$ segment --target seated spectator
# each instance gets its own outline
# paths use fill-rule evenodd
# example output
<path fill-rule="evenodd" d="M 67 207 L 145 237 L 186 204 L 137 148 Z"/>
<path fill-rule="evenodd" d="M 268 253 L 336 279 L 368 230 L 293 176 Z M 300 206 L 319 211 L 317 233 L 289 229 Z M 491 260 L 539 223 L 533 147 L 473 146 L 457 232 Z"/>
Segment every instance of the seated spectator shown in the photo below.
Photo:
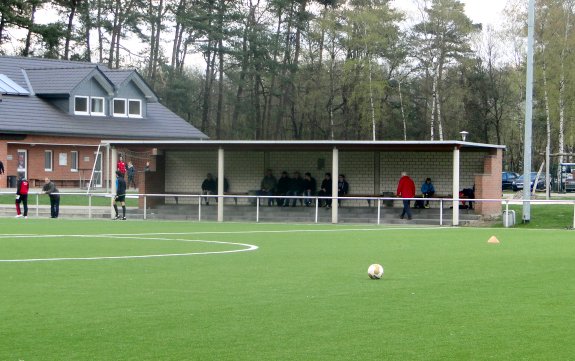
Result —
<path fill-rule="evenodd" d="M 227 193 L 229 190 L 229 183 L 227 178 L 225 176 L 224 179 L 224 193 Z M 216 186 L 218 183 L 218 178 L 216 178 Z"/>
<path fill-rule="evenodd" d="M 306 172 L 304 176 L 303 185 L 303 195 L 307 197 L 309 197 L 304 200 L 305 205 L 309 207 L 310 206 L 312 202 L 311 197 L 315 194 L 316 188 L 316 181 L 311 175 L 309 172 Z"/>
<path fill-rule="evenodd" d="M 421 191 L 424 198 L 431 198 L 434 196 L 435 192 L 434 186 L 431 181 L 431 178 L 428 177 L 422 185 L 421 187 Z M 427 200 L 425 204 L 422 206 L 425 208 L 429 208 L 429 200 Z"/>
<path fill-rule="evenodd" d="M 264 177 L 261 182 L 260 189 L 257 193 L 258 196 L 273 196 L 276 190 L 277 184 L 277 180 L 273 174 L 271 169 L 267 169 L 266 173 Z M 269 197 L 268 200 L 268 206 L 271 206 L 273 203 L 273 198 Z"/>
<path fill-rule="evenodd" d="M 303 195 L 304 189 L 304 179 L 303 179 L 298 171 L 293 172 L 293 178 L 291 178 L 290 186 L 288 192 L 287 191 L 287 196 L 298 196 Z M 292 202 L 292 207 L 296 206 L 297 199 L 293 197 Z M 287 198 L 286 203 L 289 203 L 289 198 L 288 200 Z M 300 198 L 300 203 L 301 205 L 302 201 Z M 284 204 L 284 207 L 288 205 Z"/>
<path fill-rule="evenodd" d="M 346 181 L 345 176 L 346 175 L 340 174 L 338 178 L 338 197 L 341 197 L 347 195 L 349 191 L 349 183 Z M 338 204 L 341 204 L 340 200 L 337 201 L 339 201 Z"/>
<path fill-rule="evenodd" d="M 462 198 L 471 199 L 475 199 L 475 185 L 473 185 L 473 188 L 467 188 L 461 189 L 463 190 L 459 192 L 459 197 Z M 462 204 L 460 208 L 467 209 L 473 209 L 474 205 L 472 201 L 461 201 Z"/>
<path fill-rule="evenodd" d="M 276 194 L 277 195 L 282 196 L 286 196 L 288 191 L 289 191 L 291 183 L 291 179 L 289 177 L 287 172 L 283 171 L 277 183 Z M 283 198 L 276 198 L 277 206 L 287 206 L 289 205 L 289 201 L 287 199 Z"/>
<path fill-rule="evenodd" d="M 331 173 L 325 173 L 325 175 L 320 187 L 320 189 L 318 192 L 318 196 L 321 197 L 331 197 L 332 193 L 332 184 Z M 319 206 L 322 207 L 330 208 L 331 206 L 331 199 L 319 199 Z"/>
<path fill-rule="evenodd" d="M 201 186 L 203 195 L 212 195 L 217 194 L 217 183 L 215 179 L 213 177 L 211 173 L 208 173 L 205 180 L 203 181 Z M 209 206 L 209 197 L 205 197 L 204 199 L 207 206 L 208 204 Z"/>

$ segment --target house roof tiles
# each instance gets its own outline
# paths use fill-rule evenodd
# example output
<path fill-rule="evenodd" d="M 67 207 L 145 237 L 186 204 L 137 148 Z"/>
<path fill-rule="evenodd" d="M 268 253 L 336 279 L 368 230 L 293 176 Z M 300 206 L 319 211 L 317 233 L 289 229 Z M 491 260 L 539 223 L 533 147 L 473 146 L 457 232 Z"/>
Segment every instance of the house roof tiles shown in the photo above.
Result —
<path fill-rule="evenodd" d="M 207 136 L 158 102 L 147 102 L 147 115 L 143 118 L 134 118 L 87 116 L 69 114 L 57 107 L 49 100 L 35 95 L 23 96 L 4 95 L 0 104 L 0 133 L 57 135 L 62 136 L 83 136 L 120 139 L 207 139 Z M 136 71 L 112 71 L 103 66 L 89 63 L 56 60 L 14 57 L 0 57 L 0 74 L 4 74 L 24 89 L 31 90 L 40 95 L 68 95 L 80 82 L 96 73 L 105 81 L 110 83 L 110 89 L 120 86 Z"/>

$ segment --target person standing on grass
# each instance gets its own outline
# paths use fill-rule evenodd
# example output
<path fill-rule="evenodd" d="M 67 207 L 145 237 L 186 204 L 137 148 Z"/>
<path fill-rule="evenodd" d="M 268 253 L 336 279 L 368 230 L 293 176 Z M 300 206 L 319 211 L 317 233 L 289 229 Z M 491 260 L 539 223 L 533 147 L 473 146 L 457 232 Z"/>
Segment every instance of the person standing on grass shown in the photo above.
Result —
<path fill-rule="evenodd" d="M 57 193 L 59 192 L 54 183 L 47 177 L 45 179 L 45 183 L 42 189 L 44 193 L 49 195 L 50 202 L 51 218 L 58 218 L 59 214 L 60 195 Z"/>
<path fill-rule="evenodd" d="M 126 186 L 126 182 L 124 176 L 122 172 L 118 170 L 116 173 L 117 177 L 116 184 L 116 195 L 114 201 L 114 205 L 113 205 L 115 212 L 115 216 L 114 220 L 123 219 L 121 220 L 126 220 L 126 209 L 125 204 Z M 118 211 L 117 203 L 120 203 L 122 207 L 122 211 L 123 215 L 120 218 Z"/>
<path fill-rule="evenodd" d="M 127 187 L 129 188 L 131 184 L 133 188 L 137 188 L 135 182 L 136 169 L 131 161 L 128 162 L 127 171 L 127 178 L 128 176 Z"/>
<path fill-rule="evenodd" d="M 28 201 L 29 183 L 22 174 L 17 182 L 16 193 L 16 202 L 15 200 L 17 214 L 16 218 L 22 217 L 27 218 L 28 210 Z M 21 211 L 20 204 L 21 203 L 23 204 L 24 212 L 22 215 Z"/>
<path fill-rule="evenodd" d="M 398 197 L 403 197 L 403 210 L 400 217 L 402 220 L 406 214 L 409 220 L 413 219 L 410 207 L 410 200 L 404 198 L 413 198 L 415 195 L 415 184 L 413 180 L 407 175 L 407 172 L 402 172 L 400 180 L 399 180 L 396 193 Z"/>

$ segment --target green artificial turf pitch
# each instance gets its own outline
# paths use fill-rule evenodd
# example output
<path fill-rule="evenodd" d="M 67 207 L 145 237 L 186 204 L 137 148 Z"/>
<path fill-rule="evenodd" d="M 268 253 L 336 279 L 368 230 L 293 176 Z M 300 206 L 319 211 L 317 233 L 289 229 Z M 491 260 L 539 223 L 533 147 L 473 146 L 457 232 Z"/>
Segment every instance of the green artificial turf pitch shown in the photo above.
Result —
<path fill-rule="evenodd" d="M 22 262 L 0 262 L 0 360 L 391 360 L 568 360 L 575 354 L 573 343 L 575 306 L 575 237 L 573 231 L 469 228 L 397 228 L 349 225 L 294 225 L 169 222 L 144 222 L 0 219 L 0 259 L 79 258 L 156 255 L 195 253 L 187 256 Z M 371 263 L 381 263 L 386 270 L 382 280 L 369 280 L 366 271 Z M 233 253 L 201 253 L 240 250 L 248 247 L 224 242 L 257 245 L 256 250 Z M 493 234 L 502 242 L 498 245 L 486 243 Z M 185 242 L 189 240 L 217 241 L 222 243 Z"/>

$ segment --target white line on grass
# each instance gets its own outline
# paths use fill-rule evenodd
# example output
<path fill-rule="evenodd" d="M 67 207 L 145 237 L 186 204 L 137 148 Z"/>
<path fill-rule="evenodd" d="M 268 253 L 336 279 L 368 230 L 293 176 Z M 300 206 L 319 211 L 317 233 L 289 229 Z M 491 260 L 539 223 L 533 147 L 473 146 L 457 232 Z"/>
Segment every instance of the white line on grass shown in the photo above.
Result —
<path fill-rule="evenodd" d="M 118 236 L 126 236 L 169 235 L 194 235 L 217 234 L 247 234 L 270 233 L 294 233 L 317 232 L 343 232 L 366 231 L 382 231 L 405 230 L 434 230 L 457 229 L 456 227 L 450 228 L 433 226 L 431 227 L 401 227 L 379 228 L 364 228 L 330 229 L 303 229 L 281 230 L 264 230 L 242 231 L 208 231 L 186 232 L 166 232 L 144 233 L 134 233 L 130 234 L 120 233 L 101 234 L 65 235 L 27 234 L 14 234 L 0 235 L 0 239 L 5 238 L 42 237 L 86 237 L 107 236 L 111 237 Z"/>
<path fill-rule="evenodd" d="M 240 249 L 224 251 L 211 251 L 201 252 L 179 253 L 144 255 L 114 256 L 88 257 L 69 257 L 47 258 L 23 259 L 0 259 L 0 262 L 8 263 L 23 262 L 63 261 L 67 261 L 80 260 L 84 261 L 91 260 L 102 260 L 125 259 L 140 259 L 164 257 L 187 256 L 197 255 L 224 254 L 244 252 L 257 250 L 259 247 L 255 245 L 240 243 L 218 241 L 198 240 L 175 239 L 167 238 L 144 238 L 148 240 L 177 241 L 186 242 L 192 242 L 218 244 L 233 245 L 244 247 L 247 247 L 244 249 Z M 122 236 L 92 235 L 54 235 L 53 237 L 98 237 L 105 238 L 128 239 L 142 239 L 142 238 L 128 235 Z M 42 235 L 38 237 L 33 236 L 30 238 L 46 238 L 47 236 Z"/>

